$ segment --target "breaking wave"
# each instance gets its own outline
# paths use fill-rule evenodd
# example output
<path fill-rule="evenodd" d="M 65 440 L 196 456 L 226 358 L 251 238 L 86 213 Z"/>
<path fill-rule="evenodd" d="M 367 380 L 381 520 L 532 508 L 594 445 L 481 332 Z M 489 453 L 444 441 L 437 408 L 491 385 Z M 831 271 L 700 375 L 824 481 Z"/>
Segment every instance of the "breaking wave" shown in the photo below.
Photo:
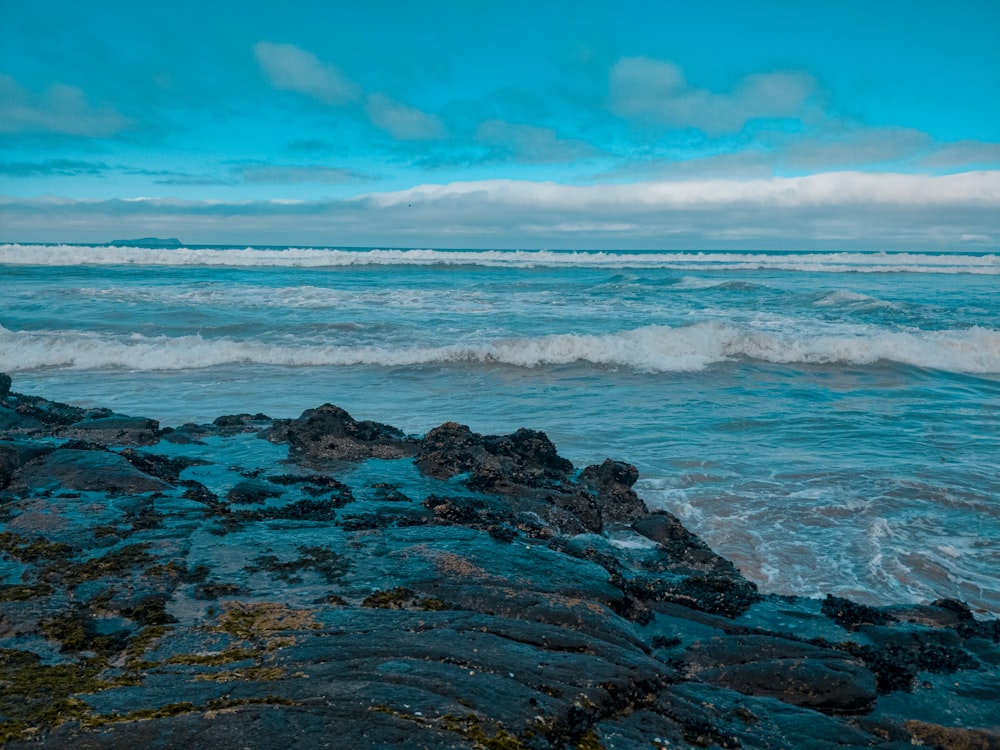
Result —
<path fill-rule="evenodd" d="M 729 323 L 702 322 L 682 327 L 650 326 L 601 335 L 563 334 L 510 338 L 473 344 L 404 347 L 291 344 L 227 338 L 206 338 L 198 335 L 146 337 L 136 334 L 116 339 L 96 334 L 67 331 L 12 331 L 0 326 L 0 367 L 8 372 L 53 367 L 85 369 L 178 370 L 242 363 L 294 366 L 409 366 L 470 363 L 499 364 L 529 368 L 579 363 L 649 372 L 694 372 L 721 362 L 747 360 L 786 364 L 842 364 L 860 366 L 886 361 L 957 373 L 1000 374 L 1000 331 L 981 327 L 923 332 L 903 332 L 868 329 L 836 334 L 804 333 L 789 334 L 761 331 Z"/>
<path fill-rule="evenodd" d="M 879 272 L 1000 274 L 1000 256 L 995 254 L 850 252 L 617 252 L 595 251 L 458 251 L 419 249 L 369 249 L 184 247 L 167 249 L 114 246 L 0 244 L 0 264 L 54 266 L 119 265 L 159 266 L 256 267 L 323 267 L 381 265 L 523 267 L 674 268 L 680 270 L 737 270 L 762 269 L 819 272 Z"/>

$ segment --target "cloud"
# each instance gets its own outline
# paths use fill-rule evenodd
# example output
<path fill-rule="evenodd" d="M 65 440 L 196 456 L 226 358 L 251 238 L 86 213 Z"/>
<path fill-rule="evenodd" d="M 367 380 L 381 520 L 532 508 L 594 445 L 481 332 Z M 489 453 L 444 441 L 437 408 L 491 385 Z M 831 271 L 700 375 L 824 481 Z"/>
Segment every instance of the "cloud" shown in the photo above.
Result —
<path fill-rule="evenodd" d="M 921 159 L 919 163 L 922 167 L 936 168 L 953 168 L 957 167 L 972 168 L 983 168 L 1000 166 L 1000 143 L 994 143 L 975 140 L 964 140 L 941 145 Z"/>
<path fill-rule="evenodd" d="M 41 162 L 0 162 L 0 173 L 12 177 L 23 177 L 81 176 L 95 176 L 104 174 L 111 168 L 108 164 L 101 162 L 91 162 L 67 159 L 49 159 Z"/>
<path fill-rule="evenodd" d="M 516 124 L 494 119 L 481 123 L 476 129 L 476 140 L 480 143 L 491 147 L 497 157 L 508 157 L 520 162 L 537 163 L 547 163 L 568 162 L 595 155 L 599 152 L 593 145 L 581 140 L 560 138 L 554 129 L 522 124 Z"/>
<path fill-rule="evenodd" d="M 799 177 L 776 177 L 746 180 L 716 179 L 574 186 L 555 183 L 508 180 L 491 180 L 419 186 L 401 191 L 374 194 L 369 197 L 382 206 L 425 200 L 465 199 L 469 196 L 488 196 L 492 203 L 588 211 L 592 210 L 629 212 L 697 207 L 715 210 L 733 206 L 764 208 L 826 208 L 866 205 L 925 207 L 930 206 L 1000 206 L 1000 170 L 937 176 L 890 173 L 831 172 Z"/>
<path fill-rule="evenodd" d="M 443 137 L 445 133 L 444 125 L 438 117 L 426 113 L 416 108 L 397 101 L 383 94 L 375 93 L 368 96 L 366 102 L 366 110 L 373 125 L 387 132 L 396 140 L 431 140 Z"/>
<path fill-rule="evenodd" d="M 250 183 L 288 184 L 303 183 L 342 184 L 370 179 L 361 173 L 351 169 L 317 166 L 295 166 L 263 165 L 245 167 L 238 170 L 244 181 Z"/>
<path fill-rule="evenodd" d="M 88 102 L 83 90 L 61 83 L 52 83 L 43 94 L 34 94 L 21 87 L 12 76 L 0 73 L 0 133 L 16 134 L 27 133 L 51 133 L 75 136 L 100 138 L 112 136 L 131 125 L 130 120 L 109 105 L 94 106 Z"/>
<path fill-rule="evenodd" d="M 920 250 L 983 249 L 996 252 L 1000 245 L 1000 171 L 933 176 L 886 173 L 834 172 L 796 178 L 690 180 L 580 186 L 542 182 L 495 180 L 417 186 L 408 190 L 323 201 L 186 201 L 159 199 L 88 201 L 0 198 L 0 220 L 6 241 L 105 241 L 114 234 L 148 232 L 183 237 L 185 241 L 266 244 L 329 244 L 332 238 L 346 246 L 448 247 L 665 248 Z"/>
<path fill-rule="evenodd" d="M 326 104 L 341 105 L 357 100 L 361 95 L 361 87 L 349 79 L 335 66 L 323 63 L 314 55 L 291 44 L 279 44 L 263 41 L 254 45 L 254 53 L 259 66 L 271 85 L 278 89 L 292 91 L 314 98 Z"/>
<path fill-rule="evenodd" d="M 710 134 L 739 132 L 749 120 L 761 118 L 789 118 L 802 114 L 807 102 L 816 90 L 816 82 L 810 75 L 800 72 L 778 72 L 750 75 L 743 78 L 731 92 L 721 93 L 689 87 L 679 66 L 672 62 L 640 57 L 625 57 L 616 62 L 609 73 L 609 102 L 611 111 L 622 118 L 677 128 L 696 128 Z"/>
<path fill-rule="evenodd" d="M 387 132 L 396 140 L 409 141 L 421 141 L 438 139 L 445 135 L 444 123 L 437 117 L 380 93 L 371 93 L 366 96 L 361 86 L 349 79 L 335 66 L 321 62 L 315 55 L 292 44 L 279 44 L 263 41 L 254 45 L 254 53 L 261 70 L 274 88 L 296 92 L 330 105 L 345 105 L 363 100 L 365 111 L 372 125 Z"/>
<path fill-rule="evenodd" d="M 918 130 L 903 128 L 860 128 L 843 133 L 823 135 L 794 142 L 783 147 L 781 151 L 781 163 L 786 166 L 811 169 L 820 168 L 824 169 L 878 165 L 900 160 L 912 160 L 928 150 L 932 143 L 931 136 Z"/>

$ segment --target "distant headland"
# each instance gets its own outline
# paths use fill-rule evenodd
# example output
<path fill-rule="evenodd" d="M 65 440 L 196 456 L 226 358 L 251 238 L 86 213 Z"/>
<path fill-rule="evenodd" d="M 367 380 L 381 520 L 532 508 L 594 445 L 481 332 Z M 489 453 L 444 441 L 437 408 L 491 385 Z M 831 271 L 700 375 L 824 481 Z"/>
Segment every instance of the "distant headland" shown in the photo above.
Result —
<path fill-rule="evenodd" d="M 177 238 L 172 238 L 144 237 L 135 239 L 115 239 L 108 243 L 111 246 L 155 247 L 180 247 L 182 244 Z"/>

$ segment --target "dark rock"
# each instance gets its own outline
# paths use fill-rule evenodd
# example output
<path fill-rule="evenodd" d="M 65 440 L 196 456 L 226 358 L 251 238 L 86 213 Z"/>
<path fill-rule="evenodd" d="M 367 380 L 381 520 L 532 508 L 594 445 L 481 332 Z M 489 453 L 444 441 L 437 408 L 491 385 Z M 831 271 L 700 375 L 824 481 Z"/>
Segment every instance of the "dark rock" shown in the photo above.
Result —
<path fill-rule="evenodd" d="M 9 393 L 5 400 L 7 409 L 13 410 L 22 422 L 22 426 L 14 429 L 26 430 L 36 422 L 46 429 L 64 427 L 87 418 L 98 418 L 108 416 L 113 412 L 107 409 L 98 409 L 88 410 L 57 402 L 52 402 L 40 397 Z"/>
<path fill-rule="evenodd" d="M 849 659 L 841 652 L 768 636 L 735 636 L 718 638 L 694 644 L 684 655 L 692 674 L 700 679 L 750 695 L 773 697 L 794 705 L 835 713 L 853 713 L 868 711 L 876 700 L 876 677 L 857 660 Z"/>
<path fill-rule="evenodd" d="M 142 472 L 158 478 L 170 483 L 178 482 L 180 474 L 188 467 L 206 464 L 203 460 L 183 457 L 173 458 L 150 453 L 141 453 L 131 448 L 126 448 L 119 452 L 128 462 Z"/>
<path fill-rule="evenodd" d="M 330 404 L 325 404 L 316 409 L 306 410 L 297 420 L 280 420 L 263 435 L 273 442 L 288 442 L 291 456 L 312 460 L 355 461 L 371 458 L 391 459 L 414 455 L 417 450 L 416 442 L 407 438 L 400 430 L 390 426 L 370 421 L 356 421 L 344 410 Z"/>
<path fill-rule="evenodd" d="M 555 447 L 543 432 L 521 429 L 508 436 L 483 436 L 473 432 L 466 426 L 448 422 L 430 431 L 421 442 L 416 464 L 421 472 L 435 478 L 446 479 L 461 473 L 469 473 L 468 486 L 473 490 L 501 494 L 514 494 L 525 488 L 559 489 L 567 481 L 573 464 L 557 455 Z"/>
<path fill-rule="evenodd" d="M 226 501 L 236 504 L 257 504 L 264 503 L 267 499 L 280 497 L 283 493 L 273 485 L 261 480 L 252 479 L 240 481 L 227 494 Z"/>
<path fill-rule="evenodd" d="M 24 466 L 16 475 L 15 484 L 30 489 L 53 487 L 84 491 L 99 491 L 115 494 L 146 492 L 164 490 L 170 485 L 135 468 L 121 455 L 105 451 L 59 449 Z"/>
<path fill-rule="evenodd" d="M 103 445 L 153 445 L 159 441 L 159 424 L 156 420 L 118 415 L 114 415 L 99 418 L 85 419 L 74 423 L 59 432 L 60 436 L 90 441 Z"/>
<path fill-rule="evenodd" d="M 847 642 L 836 646 L 863 660 L 878 677 L 880 689 L 884 691 L 909 690 L 920 671 L 947 673 L 965 669 L 976 669 L 980 663 L 962 648 L 959 636 L 950 630 L 932 630 L 915 627 L 898 627 L 864 626 L 862 632 L 875 645 L 869 645 Z"/>
<path fill-rule="evenodd" d="M 844 598 L 828 595 L 823 602 L 821 611 L 840 625 L 849 630 L 854 630 L 863 625 L 878 625 L 887 624 L 895 621 L 895 617 L 881 609 L 856 603 Z"/>
<path fill-rule="evenodd" d="M 632 465 L 624 462 L 607 459 L 602 464 L 589 466 L 582 471 L 578 482 L 595 494 L 597 503 L 597 508 L 604 523 L 631 523 L 649 512 L 646 505 L 637 495 L 632 488 L 638 479 L 638 470 Z"/>
<path fill-rule="evenodd" d="M 244 433 L 259 432 L 272 423 L 273 419 L 262 413 L 251 414 L 244 413 L 236 415 L 226 415 L 216 418 L 212 424 L 220 434 L 229 436 Z"/>
<path fill-rule="evenodd" d="M 695 570 L 707 572 L 737 573 L 731 563 L 715 553 L 698 537 L 683 526 L 679 519 L 667 511 L 659 510 L 634 520 L 632 526 L 633 530 L 658 544 L 670 563 L 681 564 L 688 566 Z"/>
<path fill-rule="evenodd" d="M 738 575 L 703 575 L 697 574 L 684 577 L 664 578 L 637 577 L 623 584 L 628 592 L 640 599 L 652 602 L 672 602 L 698 610 L 731 618 L 741 615 L 760 598 L 756 585 Z"/>
<path fill-rule="evenodd" d="M 31 461 L 54 451 L 56 447 L 50 444 L 25 440 L 0 440 L 0 490 L 9 486 L 17 470 L 22 466 Z"/>
<path fill-rule="evenodd" d="M 8 374 L 0 372 L 0 399 L 4 399 L 9 395 L 12 383 L 12 379 Z"/>
<path fill-rule="evenodd" d="M 960 601 L 869 609 L 833 597 L 825 603 L 774 595 L 761 602 L 754 586 L 668 512 L 649 513 L 632 489 L 638 473 L 628 464 L 610 460 L 576 474 L 544 434 L 524 429 L 507 436 L 482 436 L 452 422 L 431 431 L 419 444 L 389 426 L 358 421 L 329 404 L 291 421 L 240 414 L 166 433 L 191 444 L 210 436 L 204 452 L 242 465 L 209 467 L 196 480 L 180 478 L 191 461 L 128 448 L 111 453 L 91 433 L 61 447 L 29 439 L 28 428 L 48 437 L 79 422 L 118 418 L 106 410 L 83 411 L 8 392 L 0 406 L 22 430 L 20 439 L 0 440 L 4 532 L 0 532 L 0 639 L 0 744 L 13 748 L 179 747 L 258 748 L 386 747 L 580 749 L 641 747 L 816 748 L 990 747 L 995 735 L 970 728 L 993 723 L 1000 666 L 1000 622 L 978 622 Z M 235 452 L 229 436 L 264 431 L 310 471 L 255 459 L 243 440 Z M 333 462 L 416 455 L 421 477 L 408 462 L 344 467 Z M 215 494 L 237 481 L 226 502 Z"/>
<path fill-rule="evenodd" d="M 0 432 L 5 436 L 42 434 L 47 431 L 45 425 L 36 418 L 20 413 L 14 409 L 0 405 Z"/>

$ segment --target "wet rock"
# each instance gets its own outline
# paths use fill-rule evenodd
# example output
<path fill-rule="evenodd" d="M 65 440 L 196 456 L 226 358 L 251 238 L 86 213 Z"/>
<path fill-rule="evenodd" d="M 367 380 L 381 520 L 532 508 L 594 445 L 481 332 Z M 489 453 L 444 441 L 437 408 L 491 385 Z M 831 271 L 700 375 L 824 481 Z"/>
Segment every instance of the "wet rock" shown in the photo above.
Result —
<path fill-rule="evenodd" d="M 632 524 L 633 530 L 658 544 L 671 563 L 683 564 L 697 570 L 736 573 L 731 563 L 714 552 L 697 536 L 685 528 L 676 516 L 666 511 L 659 510 L 636 519 Z"/>
<path fill-rule="evenodd" d="M 976 669 L 980 663 L 962 647 L 960 637 L 954 631 L 904 627 L 864 626 L 861 631 L 874 645 L 846 643 L 841 647 L 863 660 L 878 675 L 880 689 L 887 691 L 910 689 L 919 672 L 950 673 L 965 669 Z"/>
<path fill-rule="evenodd" d="M 473 432 L 466 426 L 448 422 L 428 432 L 421 442 L 415 463 L 422 473 L 435 478 L 446 479 L 462 473 L 469 473 L 468 486 L 473 490 L 501 494 L 514 494 L 526 488 L 561 489 L 563 483 L 568 481 L 572 464 L 557 454 L 555 447 L 543 432 L 521 429 L 510 435 L 502 436 L 484 436 Z"/>
<path fill-rule="evenodd" d="M 15 484 L 28 489 L 40 489 L 58 487 L 73 490 L 106 492 L 110 494 L 149 492 L 168 489 L 169 485 L 161 480 L 140 471 L 134 467 L 121 455 L 106 451 L 59 449 L 26 465 L 16 475 Z"/>
<path fill-rule="evenodd" d="M 24 440 L 0 440 L 0 489 L 8 487 L 17 471 L 20 467 L 33 460 L 48 454 L 55 450 L 55 446 L 47 443 Z"/>
<path fill-rule="evenodd" d="M 74 423 L 59 432 L 61 436 L 93 442 L 102 445 L 153 445 L 159 441 L 159 423 L 155 420 L 145 418 L 120 415 L 113 415 L 104 417 L 85 419 Z"/>
<path fill-rule="evenodd" d="M 109 416 L 112 412 L 108 409 L 85 409 L 47 400 L 43 398 L 9 392 L 3 400 L 3 406 L 14 415 L 8 414 L 6 419 L 18 420 L 7 429 L 24 432 L 31 430 L 49 431 L 55 428 L 64 427 L 87 418 L 99 418 Z"/>
<path fill-rule="evenodd" d="M 1000 736 L 990 732 L 956 727 L 947 727 L 914 719 L 906 722 L 905 726 L 912 736 L 912 744 L 927 745 L 944 750 L 1000 750 Z"/>
<path fill-rule="evenodd" d="M 12 381 L 11 377 L 8 374 L 0 372 L 0 399 L 6 398 L 9 394 L 11 389 Z"/>
<path fill-rule="evenodd" d="M 250 414 L 246 413 L 235 415 L 226 415 L 216 418 L 212 424 L 220 434 L 228 436 L 244 433 L 258 432 L 267 427 L 274 421 L 263 413 Z"/>
<path fill-rule="evenodd" d="M 602 464 L 589 466 L 582 471 L 578 482 L 595 495 L 598 510 L 604 523 L 630 523 L 647 514 L 648 510 L 645 504 L 637 495 L 632 488 L 638 479 L 638 470 L 632 465 L 624 462 L 607 459 Z"/>
<path fill-rule="evenodd" d="M 267 499 L 280 497 L 283 493 L 272 484 L 262 480 L 249 479 L 238 482 L 227 494 L 226 501 L 236 504 L 263 504 Z"/>
<path fill-rule="evenodd" d="M 697 643 L 686 651 L 685 660 L 692 674 L 700 679 L 750 695 L 773 697 L 790 704 L 833 713 L 854 713 L 867 711 L 874 704 L 876 697 L 876 676 L 859 661 L 848 658 L 841 652 L 768 636 L 731 636 Z"/>
<path fill-rule="evenodd" d="M 897 619 L 890 613 L 878 608 L 856 603 L 850 600 L 830 595 L 823 600 L 822 612 L 843 627 L 849 630 L 853 630 L 863 625 L 881 625 L 893 622 Z"/>
<path fill-rule="evenodd" d="M 480 748 L 768 747 L 901 749 L 915 742 L 943 747 L 990 747 L 996 736 L 973 728 L 993 721 L 1000 657 L 1000 622 L 976 620 L 960 601 L 868 609 L 834 597 L 823 603 L 773 595 L 759 604 L 755 586 L 668 513 L 648 511 L 634 492 L 635 467 L 611 460 L 576 473 L 543 433 L 524 429 L 507 436 L 482 436 L 449 422 L 416 441 L 385 425 L 357 421 L 329 404 L 290 421 L 240 414 L 173 432 L 181 447 L 106 449 L 100 429 L 61 446 L 28 436 L 0 440 L 5 529 L 0 536 L 0 742 L 11 748 L 203 747 L 387 747 Z M 0 405 L 21 428 L 48 437 L 79 422 L 118 418 L 105 410 L 82 411 L 7 392 Z M 235 436 L 264 430 L 310 471 L 273 463 L 271 448 Z M 204 455 L 223 455 L 227 464 L 182 474 L 205 438 Z M 337 462 L 417 455 L 418 472 L 410 462 L 344 466 Z"/>
<path fill-rule="evenodd" d="M 133 466 L 144 473 L 158 478 L 169 483 L 178 483 L 181 472 L 192 466 L 203 465 L 208 462 L 200 459 L 179 457 L 173 458 L 151 453 L 141 453 L 131 448 L 125 448 L 119 452 Z"/>
<path fill-rule="evenodd" d="M 417 450 L 416 442 L 394 427 L 371 421 L 356 421 L 345 410 L 330 404 L 324 404 L 318 408 L 305 411 L 297 420 L 277 420 L 274 426 L 263 435 L 272 442 L 288 442 L 291 456 L 308 460 L 355 461 L 371 458 L 391 459 L 414 455 Z"/>

